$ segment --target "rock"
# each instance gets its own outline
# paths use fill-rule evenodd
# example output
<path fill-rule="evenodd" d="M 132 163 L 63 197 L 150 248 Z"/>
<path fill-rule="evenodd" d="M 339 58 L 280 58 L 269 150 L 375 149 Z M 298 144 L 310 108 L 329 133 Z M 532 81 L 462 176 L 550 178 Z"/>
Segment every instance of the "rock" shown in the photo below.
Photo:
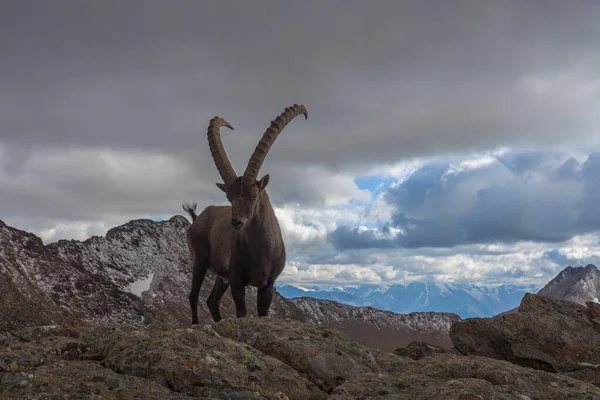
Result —
<path fill-rule="evenodd" d="M 136 337 L 123 337 L 109 353 L 102 363 L 106 367 L 120 373 L 146 378 L 162 384 L 179 393 L 184 393 L 190 396 L 208 397 L 215 391 L 231 395 L 236 391 L 254 392 L 264 396 L 271 396 L 281 391 L 294 398 L 317 399 L 325 398 L 325 394 L 309 381 L 301 376 L 289 366 L 274 358 L 266 356 L 254 348 L 228 339 L 216 338 L 198 329 L 180 329 L 159 333 L 151 333 L 143 340 Z"/>
<path fill-rule="evenodd" d="M 583 369 L 586 364 L 593 365 L 600 364 L 600 328 L 592 320 L 594 310 L 572 302 L 527 293 L 520 304 L 518 312 L 499 316 L 490 319 L 482 318 L 469 319 L 456 323 L 451 329 L 450 334 L 457 350 L 464 355 L 477 355 L 506 360 L 519 365 L 551 372 L 571 372 Z"/>
<path fill-rule="evenodd" d="M 411 342 L 408 346 L 394 350 L 394 354 L 405 357 L 408 357 L 415 360 L 418 360 L 424 357 L 436 354 L 459 354 L 455 349 L 449 349 L 439 346 L 434 345 L 424 342 Z"/>
<path fill-rule="evenodd" d="M 436 312 L 415 312 L 408 314 L 398 314 L 393 312 L 380 310 L 370 307 L 357 307 L 341 304 L 334 301 L 307 297 L 301 297 L 287 300 L 295 305 L 302 311 L 305 317 L 303 322 L 309 322 L 323 327 L 341 330 L 352 340 L 372 348 L 387 352 L 392 351 L 399 347 L 403 347 L 414 341 L 423 341 L 447 348 L 453 348 L 449 335 L 450 326 L 462 319 L 457 315 L 452 313 Z"/>
<path fill-rule="evenodd" d="M 340 331 L 311 327 L 307 329 L 307 325 L 296 321 L 285 321 L 278 319 L 253 318 L 223 320 L 214 325 L 214 329 L 221 335 L 247 344 L 269 355 L 282 361 L 293 368 L 326 392 L 330 392 L 336 386 L 353 377 L 366 372 L 380 372 L 374 356 L 375 352 L 350 340 Z"/>
<path fill-rule="evenodd" d="M 189 399 L 188 396 L 173 392 L 158 383 L 132 376 L 120 374 L 96 364 L 88 362 L 73 362 L 67 363 L 53 362 L 53 363 L 39 367 L 27 379 L 22 379 L 20 375 L 12 373 L 3 374 L 0 380 L 0 398 L 13 400 L 24 399 L 30 400 L 43 399 L 62 399 L 66 398 L 75 399 L 156 399 L 177 400 Z"/>
<path fill-rule="evenodd" d="M 401 371 L 385 374 L 366 373 L 348 381 L 334 389 L 328 399 L 335 400 L 345 400 L 363 398 L 390 399 L 443 399 L 447 400 L 480 399 L 524 400 L 595 399 L 600 397 L 600 389 L 592 385 L 567 377 L 522 367 L 504 361 L 475 356 L 462 356 L 442 354 L 423 358 L 419 361 L 406 364 Z"/>
<path fill-rule="evenodd" d="M 213 325 L 214 331 L 201 326 L 181 329 L 173 329 L 158 325 L 144 326 L 80 326 L 75 333 L 69 328 L 32 327 L 12 332 L 4 337 L 6 345 L 0 349 L 0 399 L 18 400 L 64 398 L 131 399 L 175 399 L 206 398 L 225 400 L 274 399 L 434 399 L 587 399 L 600 398 L 600 388 L 568 376 L 533 370 L 499 360 L 434 352 L 417 360 L 373 350 L 351 341 L 340 332 L 286 319 L 248 317 L 221 321 Z"/>
<path fill-rule="evenodd" d="M 600 318 L 600 303 L 598 303 L 589 301 L 585 303 L 588 308 L 588 311 L 592 320 L 598 318 Z"/>

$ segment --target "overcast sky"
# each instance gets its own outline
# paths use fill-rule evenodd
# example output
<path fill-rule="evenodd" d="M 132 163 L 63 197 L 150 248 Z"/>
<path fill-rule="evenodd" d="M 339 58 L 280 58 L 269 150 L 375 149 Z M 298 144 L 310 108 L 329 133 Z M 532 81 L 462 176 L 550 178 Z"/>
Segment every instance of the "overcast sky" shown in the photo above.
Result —
<path fill-rule="evenodd" d="M 259 174 L 272 175 L 268 189 L 281 222 L 290 256 L 282 282 L 309 283 L 402 282 L 425 279 L 462 280 L 477 283 L 544 283 L 567 265 L 595 263 L 599 260 L 600 142 L 600 3 L 596 1 L 303 1 L 103 1 L 99 2 L 0 0 L 0 219 L 13 226 L 38 233 L 47 243 L 61 238 L 83 239 L 135 218 L 168 218 L 181 212 L 181 201 L 198 201 L 199 208 L 227 201 L 214 183 L 220 181 L 205 140 L 208 121 L 217 114 L 236 128 L 223 132 L 223 142 L 239 175 L 269 122 L 292 103 L 305 104 L 310 119 L 298 118 L 289 124 L 272 148 Z"/>

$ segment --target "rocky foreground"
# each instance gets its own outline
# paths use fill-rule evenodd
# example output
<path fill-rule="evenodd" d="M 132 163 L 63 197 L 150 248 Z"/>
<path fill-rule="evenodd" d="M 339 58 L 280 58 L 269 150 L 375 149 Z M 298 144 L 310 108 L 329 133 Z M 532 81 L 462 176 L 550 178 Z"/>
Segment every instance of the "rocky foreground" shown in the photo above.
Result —
<path fill-rule="evenodd" d="M 369 348 L 352 341 L 343 332 L 290 319 L 249 317 L 241 319 L 227 319 L 208 325 L 175 329 L 154 322 L 145 327 L 105 325 L 85 326 L 42 326 L 22 328 L 0 336 L 0 399 L 9 399 L 360 399 L 600 399 L 599 375 L 600 353 L 600 305 L 593 303 L 588 307 L 534 295 L 526 295 L 518 312 L 489 319 L 474 319 L 457 322 L 451 330 L 456 349 L 448 349 L 423 343 L 414 343 L 392 354 Z"/>
<path fill-rule="evenodd" d="M 547 296 L 526 294 L 518 309 L 492 318 L 460 319 L 457 315 L 445 313 L 415 313 L 404 315 L 310 299 L 284 299 L 276 293 L 269 318 L 249 317 L 189 328 L 189 307 L 187 299 L 191 276 L 184 232 L 189 222 L 179 215 L 161 223 L 141 219 L 110 230 L 105 237 L 93 237 L 83 242 L 65 241 L 44 245 L 38 236 L 0 224 L 0 399 L 400 399 L 600 399 L 600 304 L 588 301 L 580 304 Z M 568 270 L 557 278 L 552 293 L 574 293 L 566 287 L 583 281 L 575 300 L 580 303 L 596 278 L 571 280 L 578 270 Z M 229 293 L 222 302 L 223 315 L 230 317 L 235 313 Z M 247 290 L 249 314 L 255 314 L 256 290 Z M 200 295 L 205 300 L 213 284 L 209 275 Z M 211 321 L 202 300 L 201 321 Z"/>

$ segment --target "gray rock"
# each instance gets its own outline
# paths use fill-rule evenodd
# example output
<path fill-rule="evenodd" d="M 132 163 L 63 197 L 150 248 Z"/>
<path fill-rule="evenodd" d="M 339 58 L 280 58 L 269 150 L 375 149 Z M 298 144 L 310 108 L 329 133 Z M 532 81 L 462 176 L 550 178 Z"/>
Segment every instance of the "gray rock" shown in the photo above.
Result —
<path fill-rule="evenodd" d="M 411 342 L 408 346 L 394 350 L 394 354 L 405 357 L 408 357 L 415 360 L 418 360 L 424 357 L 429 356 L 436 354 L 459 354 L 455 349 L 450 349 L 420 341 L 421 342 Z"/>
<path fill-rule="evenodd" d="M 592 321 L 596 310 L 572 302 L 531 294 L 525 294 L 517 313 L 500 315 L 492 319 L 482 318 L 469 319 L 456 323 L 451 329 L 451 337 L 458 351 L 465 355 L 477 355 L 506 360 L 519 365 L 551 372 L 572 372 L 583 369 L 589 369 L 588 365 L 600 365 L 600 327 Z M 577 376 L 589 376 L 594 374 L 589 372 Z M 590 380 L 597 382 L 597 378 Z"/>
<path fill-rule="evenodd" d="M 567 377 L 522 367 L 503 361 L 474 356 L 462 356 L 444 354 L 425 357 L 417 362 L 407 363 L 402 370 L 391 373 L 381 374 L 368 373 L 348 381 L 334 389 L 329 399 L 342 400 L 362 398 L 379 399 L 415 399 L 426 400 L 433 399 L 462 400 L 466 399 L 529 400 L 597 399 L 600 394 L 600 389 L 592 385 Z"/>
<path fill-rule="evenodd" d="M 521 367 L 508 362 L 481 357 L 438 353 L 434 352 L 417 360 L 373 350 L 351 341 L 341 332 L 287 319 L 247 317 L 242 319 L 228 319 L 212 325 L 181 329 L 166 328 L 160 325 L 140 326 L 98 326 L 77 328 L 44 327 L 24 328 L 5 336 L 6 346 L 0 348 L 0 399 L 22 400 L 27 399 L 168 399 L 207 398 L 228 400 L 239 399 L 407 399 L 589 399 L 600 398 L 600 388 L 572 377 Z"/>
<path fill-rule="evenodd" d="M 333 388 L 351 378 L 360 374 L 368 372 L 380 372 L 375 357 L 376 352 L 349 340 L 342 332 L 331 329 L 322 329 L 291 320 L 256 318 L 245 318 L 224 320 L 214 325 L 214 329 L 221 335 L 247 344 L 279 360 L 292 367 L 313 382 L 325 392 L 329 392 Z"/>

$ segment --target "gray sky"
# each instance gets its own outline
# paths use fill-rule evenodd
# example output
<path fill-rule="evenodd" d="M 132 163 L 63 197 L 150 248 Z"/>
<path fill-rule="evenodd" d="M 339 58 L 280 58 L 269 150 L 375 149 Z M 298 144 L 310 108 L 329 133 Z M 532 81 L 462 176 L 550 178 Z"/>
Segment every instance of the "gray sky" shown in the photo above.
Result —
<path fill-rule="evenodd" d="M 563 138 L 566 128 L 576 137 L 590 136 L 589 128 L 598 122 L 589 86 L 599 68 L 600 4 L 592 1 L 519 1 L 487 2 L 379 1 L 375 3 L 352 1 L 305 2 L 157 1 L 97 2 L 4 0 L 0 20 L 2 142 L 27 149 L 72 146 L 85 146 L 182 152 L 199 139 L 208 119 L 217 114 L 227 118 L 237 129 L 227 135 L 234 154 L 244 156 L 274 116 L 290 103 L 304 103 L 310 111 L 310 121 L 296 126 L 269 159 L 325 165 L 397 160 L 403 156 L 522 143 L 544 144 Z"/>
<path fill-rule="evenodd" d="M 274 145 L 259 174 L 271 173 L 269 192 L 279 207 L 295 204 L 316 209 L 362 196 L 351 180 L 365 171 L 419 158 L 511 148 L 542 148 L 565 146 L 574 150 L 597 148 L 600 98 L 600 3 L 595 1 L 307 1 L 303 2 L 259 1 L 104 1 L 100 2 L 1 0 L 0 13 L 0 219 L 24 229 L 54 229 L 60 224 L 80 224 L 75 228 L 63 227 L 63 236 L 89 234 L 138 216 L 179 214 L 182 200 L 197 200 L 200 207 L 225 200 L 213 183 L 220 181 L 206 144 L 206 126 L 215 114 L 228 120 L 236 129 L 222 132 L 225 145 L 237 173 L 242 173 L 251 152 L 271 120 L 287 106 L 297 102 L 307 106 L 310 118 L 293 120 Z"/>

